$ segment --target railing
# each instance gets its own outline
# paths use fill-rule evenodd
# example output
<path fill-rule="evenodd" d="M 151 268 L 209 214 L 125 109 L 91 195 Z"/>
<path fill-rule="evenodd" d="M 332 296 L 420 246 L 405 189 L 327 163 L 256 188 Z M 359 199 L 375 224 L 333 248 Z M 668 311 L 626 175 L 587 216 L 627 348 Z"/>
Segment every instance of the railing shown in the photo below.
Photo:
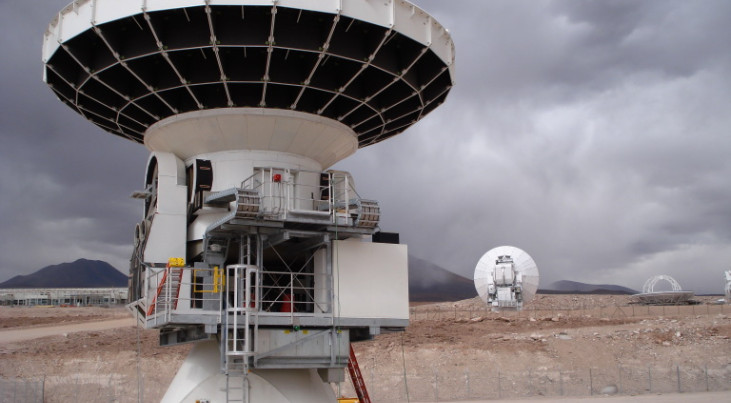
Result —
<path fill-rule="evenodd" d="M 225 286 L 227 296 L 231 297 L 226 309 L 227 314 L 224 319 L 227 328 L 223 335 L 225 337 L 226 355 L 231 356 L 247 356 L 252 354 L 251 338 L 248 337 L 252 316 L 256 314 L 258 307 L 257 298 L 258 292 L 256 285 L 259 281 L 259 271 L 257 267 L 252 265 L 239 264 L 226 266 L 226 275 L 229 279 Z M 244 328 L 239 329 L 240 323 Z M 238 322 L 243 319 L 243 323 Z"/>
<path fill-rule="evenodd" d="M 469 320 L 480 318 L 485 320 L 496 319 L 521 319 L 582 318 L 587 317 L 617 319 L 640 318 L 656 316 L 669 317 L 688 315 L 711 315 L 726 314 L 731 311 L 731 305 L 706 303 L 690 305 L 641 305 L 637 304 L 605 305 L 581 304 L 571 307 L 565 305 L 545 306 L 538 307 L 534 305 L 524 306 L 523 310 L 506 309 L 495 312 L 480 302 L 480 307 L 454 307 L 427 305 L 415 306 L 410 308 L 410 321 L 431 320 Z M 708 297 L 709 302 L 714 298 Z"/>
<path fill-rule="evenodd" d="M 261 198 L 261 214 L 267 219 L 296 220 L 313 220 L 324 221 L 340 225 L 354 225 L 354 218 L 359 212 L 361 198 L 354 189 L 348 174 L 341 172 L 322 172 L 269 167 L 257 169 L 256 173 L 241 182 L 241 189 L 256 190 Z M 378 218 L 379 215 L 366 210 L 365 214 Z M 370 227 L 377 226 L 377 222 Z M 313 185 L 307 183 L 320 183 Z"/>
<path fill-rule="evenodd" d="M 45 403 L 44 388 L 45 379 L 42 377 L 34 379 L 12 379 L 0 378 L 0 402 L 25 403 Z"/>
<path fill-rule="evenodd" d="M 331 213 L 331 205 L 328 198 L 323 199 L 323 195 L 329 195 L 331 189 L 329 181 L 324 185 L 307 185 L 303 179 L 298 182 L 298 176 L 312 175 L 311 181 L 316 182 L 320 173 L 312 171 L 297 171 L 286 169 L 269 167 L 271 168 L 259 168 L 254 174 L 240 183 L 242 189 L 250 189 L 258 191 L 262 201 L 262 211 L 265 216 L 272 218 L 286 218 L 288 210 L 301 210 L 305 211 Z"/>
<path fill-rule="evenodd" d="M 419 369 L 407 368 L 405 373 L 386 363 L 361 357 L 360 366 L 372 400 L 384 403 L 419 402 L 453 402 L 475 400 L 542 398 L 553 397 L 559 398 L 604 395 L 632 396 L 645 394 L 700 393 L 711 392 L 706 401 L 722 401 L 727 394 L 720 395 L 712 392 L 731 391 L 731 380 L 725 367 L 701 362 L 693 365 L 649 366 L 611 365 L 596 367 L 567 369 L 542 367 L 507 370 L 485 364 L 472 366 L 458 365 L 441 366 L 436 364 L 426 365 Z M 341 395 L 356 395 L 352 382 L 346 382 L 341 389 Z"/>
<path fill-rule="evenodd" d="M 725 401 L 731 388 L 731 382 L 726 365 L 700 360 L 693 364 L 667 366 L 655 365 L 633 367 L 609 363 L 604 367 L 563 369 L 559 368 L 516 368 L 511 370 L 496 368 L 489 363 L 449 366 L 439 365 L 416 355 L 418 351 L 407 350 L 405 358 L 408 365 L 413 360 L 423 361 L 422 371 L 407 366 L 405 373 L 381 356 L 359 356 L 359 365 L 372 400 L 380 403 L 435 402 L 495 399 L 555 398 L 562 399 L 603 394 L 606 385 L 616 385 L 616 395 L 671 394 L 680 392 L 690 399 L 704 399 L 708 402 Z M 139 371 L 120 371 L 118 361 L 104 360 L 97 355 L 85 355 L 73 360 L 61 360 L 57 365 L 49 365 L 48 359 L 32 353 L 23 354 L 22 367 L 23 375 L 0 379 L 0 401 L 36 403 L 99 402 L 131 403 L 160 401 L 184 358 L 176 349 L 160 348 L 156 358 L 167 362 L 171 371 L 160 371 L 156 361 L 142 366 Z M 355 391 L 347 380 L 333 387 L 340 395 L 355 396 Z M 122 349 L 121 354 L 134 354 L 134 344 Z M 660 402 L 663 396 L 656 396 Z"/>
<path fill-rule="evenodd" d="M 176 267 L 156 268 L 148 266 L 146 270 L 147 275 L 145 280 L 146 290 L 145 296 L 140 302 L 140 308 L 146 312 L 147 327 L 154 327 L 163 325 L 171 322 L 173 313 L 210 311 L 209 313 L 219 315 L 221 310 L 221 295 L 225 282 L 224 270 L 216 267 L 210 269 L 186 267 Z M 207 277 L 213 278 L 208 282 L 198 280 Z M 205 305 L 213 307 L 205 310 Z M 174 273 L 179 270 L 179 275 Z"/>
<path fill-rule="evenodd" d="M 220 315 L 224 299 L 227 305 L 227 313 L 232 316 L 235 328 L 242 324 L 248 327 L 250 323 L 238 323 L 241 316 L 249 312 L 265 316 L 299 316 L 332 315 L 331 296 L 323 285 L 331 283 L 325 274 L 319 274 L 284 271 L 258 271 L 259 279 L 250 278 L 244 283 L 244 279 L 251 276 L 253 272 L 246 272 L 248 265 L 231 265 L 226 270 L 219 268 L 206 269 L 186 267 L 177 268 L 173 267 L 161 268 L 147 267 L 146 290 L 145 297 L 138 301 L 137 311 L 144 312 L 146 327 L 153 328 L 174 322 L 173 314 L 203 314 Z M 179 280 L 175 274 L 174 270 L 180 270 Z"/>
<path fill-rule="evenodd" d="M 326 313 L 330 311 L 329 307 L 330 303 L 327 296 L 318 296 L 315 285 L 318 282 L 326 283 L 327 278 L 317 279 L 315 277 L 327 277 L 323 274 L 303 273 L 276 271 L 261 271 L 263 282 L 261 289 L 261 310 L 263 315 L 278 316 L 311 316 L 315 313 Z"/>

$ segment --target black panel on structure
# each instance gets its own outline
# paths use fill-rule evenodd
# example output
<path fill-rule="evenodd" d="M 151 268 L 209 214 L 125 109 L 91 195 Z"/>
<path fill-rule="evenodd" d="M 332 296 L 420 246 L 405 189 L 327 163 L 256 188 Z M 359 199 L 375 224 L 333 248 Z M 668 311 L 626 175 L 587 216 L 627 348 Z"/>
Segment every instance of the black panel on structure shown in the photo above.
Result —
<path fill-rule="evenodd" d="M 375 243 L 400 244 L 400 238 L 399 233 L 385 232 L 377 232 L 372 235 L 372 241 Z"/>
<path fill-rule="evenodd" d="M 211 161 L 209 160 L 196 159 L 196 179 L 195 190 L 196 192 L 205 191 L 210 191 L 213 183 L 213 173 Z"/>
<path fill-rule="evenodd" d="M 360 148 L 375 143 L 402 132 L 442 102 L 452 86 L 449 67 L 428 47 L 393 30 L 349 17 L 312 11 L 273 6 L 228 6 L 212 5 L 209 19 L 204 6 L 172 9 L 126 17 L 96 26 L 64 42 L 47 61 L 46 72 L 47 82 L 65 103 L 105 130 L 141 143 L 145 132 L 155 122 L 174 115 L 205 109 L 237 107 L 262 107 L 306 112 L 340 121 L 356 132 Z M 269 37 L 273 27 L 273 42 Z"/>

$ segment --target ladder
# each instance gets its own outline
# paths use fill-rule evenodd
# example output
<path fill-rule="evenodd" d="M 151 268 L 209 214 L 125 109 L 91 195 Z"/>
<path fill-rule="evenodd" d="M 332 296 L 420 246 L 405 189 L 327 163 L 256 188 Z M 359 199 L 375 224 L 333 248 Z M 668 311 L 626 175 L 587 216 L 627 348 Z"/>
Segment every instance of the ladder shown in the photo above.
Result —
<path fill-rule="evenodd" d="M 258 270 L 256 266 L 243 264 L 226 266 L 226 276 L 230 278 L 226 283 L 226 295 L 233 295 L 232 305 L 227 306 L 224 312 L 222 335 L 223 340 L 222 359 L 223 369 L 226 375 L 226 402 L 231 403 L 235 402 L 248 403 L 248 377 L 249 359 L 254 353 L 251 337 L 252 318 L 257 316 L 257 302 L 256 293 L 252 291 L 252 286 L 258 284 Z M 254 325 L 254 334 L 258 327 Z"/>
<path fill-rule="evenodd" d="M 360 403 L 371 403 L 371 401 L 367 391 L 365 383 L 362 376 L 352 344 L 350 346 L 350 357 L 348 363 L 348 370 L 350 374 L 352 382 Z"/>
<path fill-rule="evenodd" d="M 226 403 L 248 403 L 248 380 L 244 364 L 235 364 L 226 370 Z M 235 368 L 236 366 L 240 368 Z"/>
<path fill-rule="evenodd" d="M 166 312 L 171 309 L 176 309 L 179 297 L 181 283 L 184 263 L 182 259 L 171 258 L 167 264 L 162 279 L 158 285 L 155 295 L 147 311 L 147 316 L 151 316 L 154 313 Z"/>
<path fill-rule="evenodd" d="M 176 267 L 175 269 L 171 269 L 172 272 L 171 277 L 171 289 L 175 288 L 173 303 L 173 310 L 177 309 L 180 294 L 180 290 L 182 281 L 183 273 L 183 267 Z"/>

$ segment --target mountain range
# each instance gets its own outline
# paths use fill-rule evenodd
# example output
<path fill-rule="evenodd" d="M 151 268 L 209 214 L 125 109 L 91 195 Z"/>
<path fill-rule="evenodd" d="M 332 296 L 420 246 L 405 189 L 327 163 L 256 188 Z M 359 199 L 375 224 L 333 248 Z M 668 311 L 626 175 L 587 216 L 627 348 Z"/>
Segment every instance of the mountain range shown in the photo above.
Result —
<path fill-rule="evenodd" d="M 553 282 L 547 289 L 539 289 L 538 293 L 551 294 L 620 294 L 629 295 L 636 294 L 639 292 L 629 288 L 617 285 L 601 284 L 597 285 L 593 284 L 589 284 L 566 280 Z"/>
<path fill-rule="evenodd" d="M 78 288 L 127 287 L 128 277 L 104 261 L 79 259 L 74 262 L 48 266 L 28 275 L 18 275 L 0 284 L 0 288 Z"/>
<path fill-rule="evenodd" d="M 456 274 L 428 261 L 411 256 L 409 256 L 409 297 L 410 301 L 419 302 L 428 302 L 455 301 L 472 298 L 478 295 L 472 280 Z"/>
<path fill-rule="evenodd" d="M 73 262 L 49 266 L 28 275 L 20 275 L 0 284 L 0 288 L 81 288 L 104 287 L 127 287 L 127 276 L 104 261 L 80 259 Z M 429 261 L 409 255 L 409 300 L 416 302 L 430 302 L 455 301 L 477 297 L 477 293 L 472 280 L 454 273 Z M 539 289 L 537 293 L 552 294 L 636 294 L 634 290 L 621 286 L 604 284 L 596 285 L 565 280 L 555 282 L 544 288 Z"/>

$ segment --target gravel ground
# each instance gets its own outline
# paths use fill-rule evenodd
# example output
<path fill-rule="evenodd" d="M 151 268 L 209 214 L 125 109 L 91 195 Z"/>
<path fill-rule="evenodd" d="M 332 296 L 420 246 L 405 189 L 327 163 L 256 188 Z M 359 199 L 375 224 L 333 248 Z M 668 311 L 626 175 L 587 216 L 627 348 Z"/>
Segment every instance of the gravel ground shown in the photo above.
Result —
<path fill-rule="evenodd" d="M 665 393 L 675 391 L 675 376 L 681 377 L 684 391 L 722 391 L 731 391 L 731 306 L 709 305 L 715 298 L 702 299 L 700 305 L 679 307 L 648 307 L 631 305 L 628 297 L 584 295 L 541 295 L 521 312 L 489 312 L 478 299 L 436 304 L 420 304 L 412 308 L 412 321 L 406 332 L 379 335 L 373 340 L 354 344 L 360 365 L 372 397 L 379 402 L 468 400 L 473 399 L 524 399 L 530 397 L 587 395 L 590 375 L 595 393 L 607 386 L 616 386 L 621 394 L 648 394 L 666 387 Z M 189 345 L 160 348 L 157 344 L 157 331 L 137 330 L 124 308 L 20 308 L 0 307 L 0 377 L 8 379 L 44 380 L 45 402 L 98 401 L 137 402 L 139 393 L 143 401 L 158 401 L 190 349 Z M 85 325 L 116 320 L 118 327 L 86 329 Z M 339 390 L 343 395 L 353 395 L 347 381 Z M 11 339 L 9 335 L 26 330 L 28 337 Z M 38 334 L 52 327 L 62 329 L 44 337 Z M 707 401 L 714 401 L 716 395 L 710 394 Z"/>

